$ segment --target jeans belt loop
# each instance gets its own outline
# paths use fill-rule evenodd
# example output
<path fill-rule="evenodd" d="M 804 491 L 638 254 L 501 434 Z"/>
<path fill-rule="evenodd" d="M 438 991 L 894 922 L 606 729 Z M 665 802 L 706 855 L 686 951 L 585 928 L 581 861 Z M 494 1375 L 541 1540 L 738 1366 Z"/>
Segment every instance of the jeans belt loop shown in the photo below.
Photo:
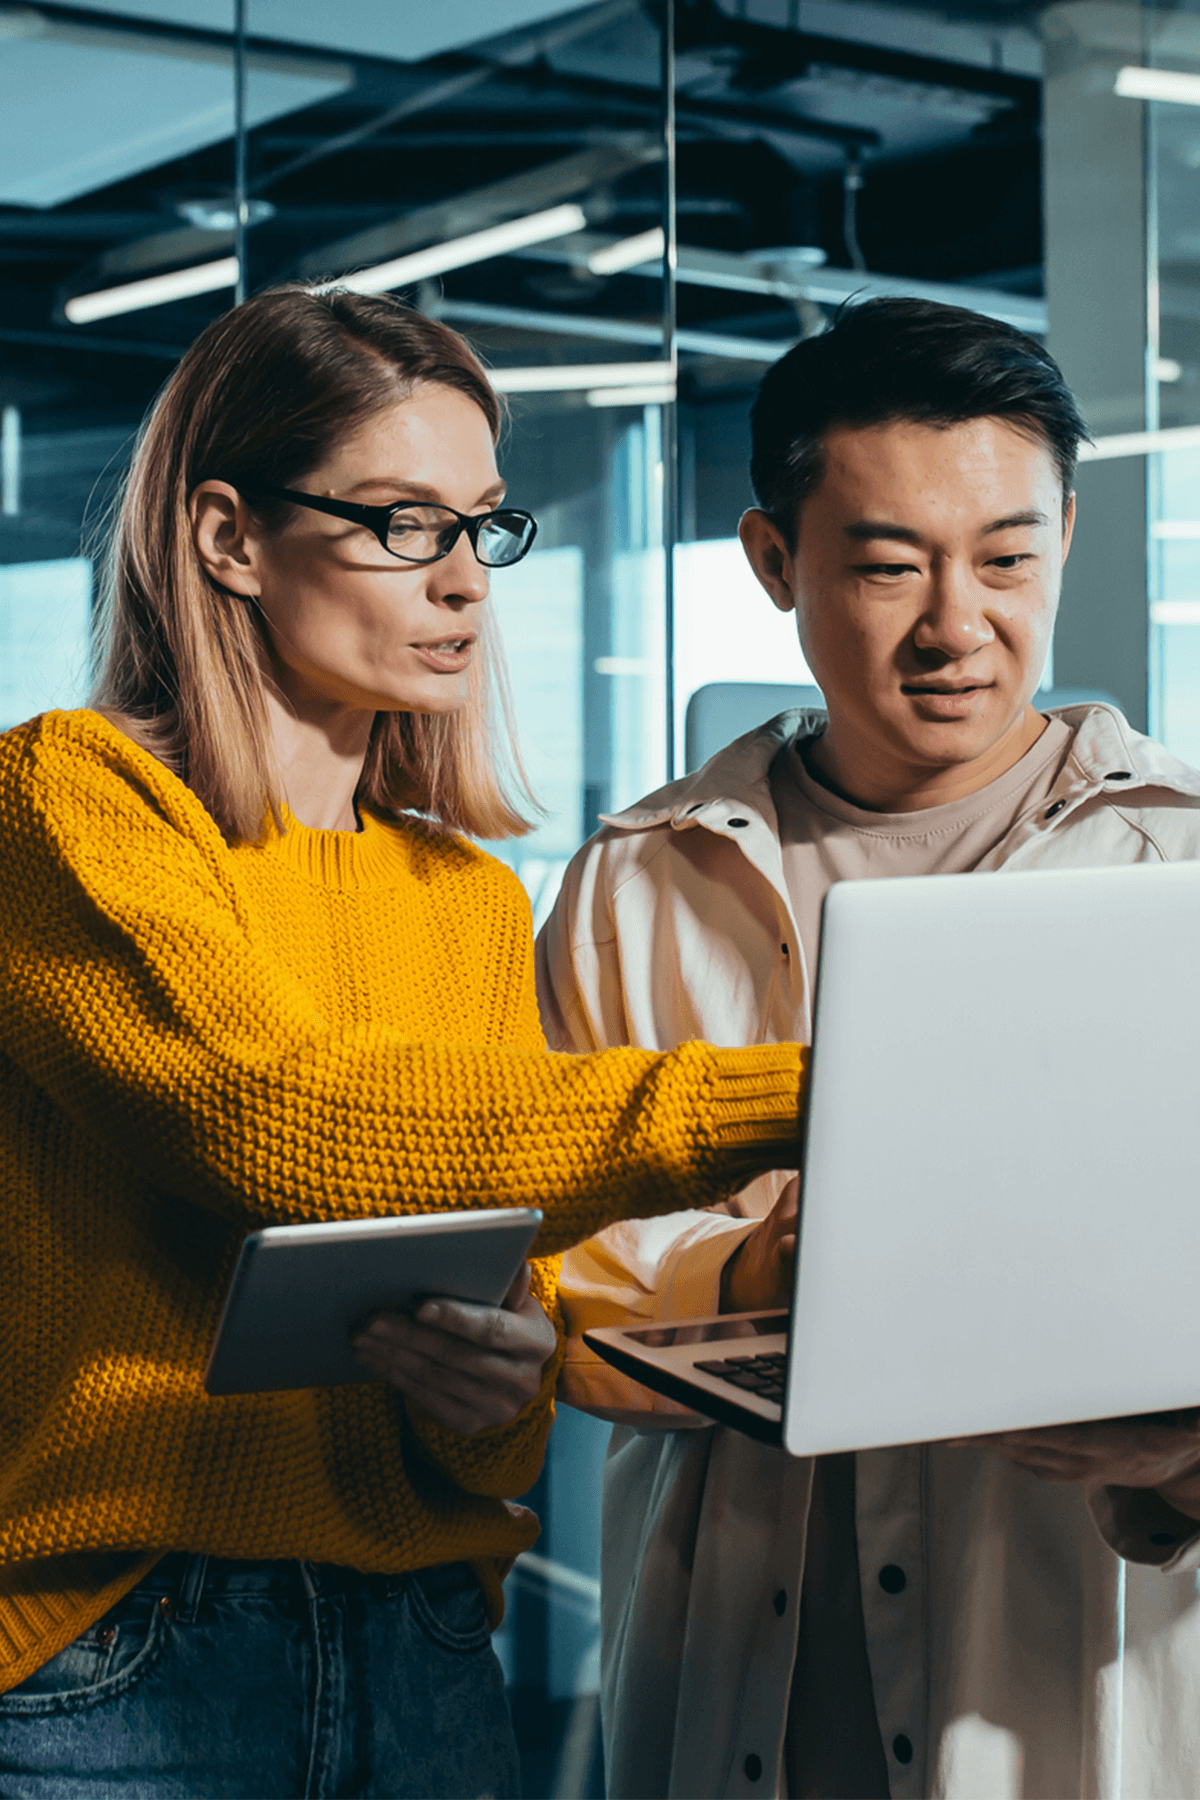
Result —
<path fill-rule="evenodd" d="M 205 1588 L 209 1559 L 207 1555 L 193 1554 L 188 1557 L 180 1589 L 177 1605 L 177 1617 L 180 1623 L 187 1624 L 195 1623 Z"/>

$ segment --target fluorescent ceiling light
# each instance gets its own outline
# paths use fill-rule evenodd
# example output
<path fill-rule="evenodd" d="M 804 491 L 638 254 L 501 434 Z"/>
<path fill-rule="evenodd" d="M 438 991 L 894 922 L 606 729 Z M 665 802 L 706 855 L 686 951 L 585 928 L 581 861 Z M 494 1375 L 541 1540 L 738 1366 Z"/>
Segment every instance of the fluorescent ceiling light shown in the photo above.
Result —
<path fill-rule="evenodd" d="M 587 257 L 587 266 L 596 275 L 610 275 L 662 258 L 665 248 L 665 233 L 659 226 L 621 240 L 594 252 Z"/>
<path fill-rule="evenodd" d="M 1200 626 L 1200 601 L 1159 601 L 1152 604 L 1150 610 L 1152 623 L 1162 626 L 1179 625 Z"/>
<path fill-rule="evenodd" d="M 630 390 L 652 385 L 657 388 L 674 384 L 676 371 L 670 362 L 639 361 L 625 364 L 615 362 L 583 365 L 555 365 L 489 370 L 489 378 L 496 391 L 507 393 L 545 392 L 597 389 Z"/>
<path fill-rule="evenodd" d="M 1200 520 L 1159 520 L 1152 525 L 1152 534 L 1157 538 L 1165 540 L 1200 540 Z"/>
<path fill-rule="evenodd" d="M 666 405 L 676 400 L 676 386 L 672 384 L 655 384 L 636 387 L 592 389 L 586 392 L 586 401 L 589 406 L 594 407 Z"/>
<path fill-rule="evenodd" d="M 1183 367 L 1176 359 L 1161 357 L 1153 359 L 1151 375 L 1160 383 L 1170 384 L 1180 381 L 1183 375 Z"/>
<path fill-rule="evenodd" d="M 63 312 L 72 324 L 82 324 L 234 286 L 237 279 L 238 265 L 236 256 L 227 256 L 218 260 L 147 278 L 112 288 L 74 296 L 66 301 Z"/>
<path fill-rule="evenodd" d="M 216 232 L 232 231 L 236 228 L 238 215 L 234 199 L 231 195 L 224 198 L 183 199 L 175 202 L 175 209 L 188 223 L 201 230 Z M 245 202 L 245 223 L 250 226 L 266 222 L 276 215 L 277 207 L 272 203 L 262 198 L 251 198 Z"/>
<path fill-rule="evenodd" d="M 1200 74 L 1127 65 L 1118 72 L 1113 91 L 1119 95 L 1138 99 L 1196 105 L 1200 105 Z"/>
<path fill-rule="evenodd" d="M 412 282 L 585 229 L 588 220 L 581 206 L 569 203 L 518 218 L 361 270 L 313 289 L 317 293 L 339 288 L 362 294 L 383 293 Z"/>
<path fill-rule="evenodd" d="M 1147 454 L 1162 451 L 1200 449 L 1200 425 L 1112 435 L 1099 438 L 1091 445 L 1081 443 L 1078 457 L 1081 462 L 1113 459 Z"/>

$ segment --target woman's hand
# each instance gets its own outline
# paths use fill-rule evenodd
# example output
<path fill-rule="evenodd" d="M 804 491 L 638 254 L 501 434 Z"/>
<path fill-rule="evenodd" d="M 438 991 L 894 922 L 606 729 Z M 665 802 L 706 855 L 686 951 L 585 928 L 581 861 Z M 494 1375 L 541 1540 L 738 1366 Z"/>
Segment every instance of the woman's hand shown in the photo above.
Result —
<path fill-rule="evenodd" d="M 500 1308 L 441 1298 L 426 1301 L 413 1317 L 401 1314 L 380 1314 L 353 1340 L 352 1349 L 360 1364 L 417 1402 L 441 1425 L 467 1435 L 510 1422 L 540 1391 L 545 1365 L 556 1349 L 555 1328 L 530 1290 L 530 1267 L 525 1263 Z"/>
<path fill-rule="evenodd" d="M 798 1176 L 792 1178 L 782 1190 L 772 1209 L 755 1229 L 743 1239 L 721 1273 L 720 1312 L 751 1312 L 791 1306 L 800 1184 Z"/>

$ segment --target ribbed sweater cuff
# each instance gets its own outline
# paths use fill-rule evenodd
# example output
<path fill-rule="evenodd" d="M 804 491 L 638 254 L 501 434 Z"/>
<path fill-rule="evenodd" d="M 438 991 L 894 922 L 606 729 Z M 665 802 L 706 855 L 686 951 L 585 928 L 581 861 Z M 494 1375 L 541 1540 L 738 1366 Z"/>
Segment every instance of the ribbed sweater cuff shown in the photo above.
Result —
<path fill-rule="evenodd" d="M 789 1043 L 716 1052 L 712 1098 L 713 1146 L 723 1170 L 744 1179 L 772 1168 L 796 1166 L 800 1157 L 800 1135 L 807 1092 L 808 1048 Z"/>

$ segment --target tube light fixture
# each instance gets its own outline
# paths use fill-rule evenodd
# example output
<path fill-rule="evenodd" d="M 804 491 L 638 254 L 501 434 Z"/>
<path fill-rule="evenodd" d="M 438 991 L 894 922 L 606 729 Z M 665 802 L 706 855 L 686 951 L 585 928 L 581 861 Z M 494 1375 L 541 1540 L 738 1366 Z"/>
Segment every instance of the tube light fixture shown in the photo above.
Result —
<path fill-rule="evenodd" d="M 1105 460 L 1176 450 L 1200 449 L 1200 426 L 1185 426 L 1112 435 L 1099 438 L 1092 444 L 1080 444 L 1078 459 L 1082 462 Z"/>
<path fill-rule="evenodd" d="M 65 316 L 72 324 L 82 324 L 234 286 L 237 280 L 238 266 L 236 256 L 227 256 L 214 261 L 146 278 L 109 289 L 72 296 L 64 305 Z"/>
<path fill-rule="evenodd" d="M 424 279 L 538 243 L 574 233 L 586 228 L 587 216 L 579 204 L 567 203 L 474 232 L 352 273 L 312 289 L 316 294 L 339 288 L 362 294 L 384 293 L 413 281 Z"/>
<path fill-rule="evenodd" d="M 1120 69 L 1114 85 L 1114 92 L 1118 95 L 1146 100 L 1195 105 L 1200 105 L 1200 74 L 1130 65 Z"/>
<path fill-rule="evenodd" d="M 676 371 L 670 362 L 643 361 L 622 364 L 617 362 L 582 365 L 550 365 L 489 370 L 489 378 L 496 391 L 509 393 L 547 392 L 580 390 L 629 390 L 652 386 L 658 389 L 674 386 Z"/>
<path fill-rule="evenodd" d="M 1152 525 L 1152 535 L 1160 540 L 1179 541 L 1200 540 L 1200 520 L 1159 520 Z"/>
<path fill-rule="evenodd" d="M 674 383 L 666 384 L 649 384 L 638 387 L 601 388 L 588 390 L 585 396 L 588 405 L 597 408 L 617 406 L 642 406 L 671 404 L 676 398 L 676 389 Z"/>
<path fill-rule="evenodd" d="M 598 276 L 615 274 L 662 258 L 665 248 L 665 235 L 661 225 L 615 242 L 587 256 L 587 268 Z"/>
<path fill-rule="evenodd" d="M 1151 622 L 1160 626 L 1182 625 L 1193 626 L 1200 625 L 1200 601 L 1177 600 L 1175 601 L 1158 601 L 1151 604 L 1150 612 Z"/>

